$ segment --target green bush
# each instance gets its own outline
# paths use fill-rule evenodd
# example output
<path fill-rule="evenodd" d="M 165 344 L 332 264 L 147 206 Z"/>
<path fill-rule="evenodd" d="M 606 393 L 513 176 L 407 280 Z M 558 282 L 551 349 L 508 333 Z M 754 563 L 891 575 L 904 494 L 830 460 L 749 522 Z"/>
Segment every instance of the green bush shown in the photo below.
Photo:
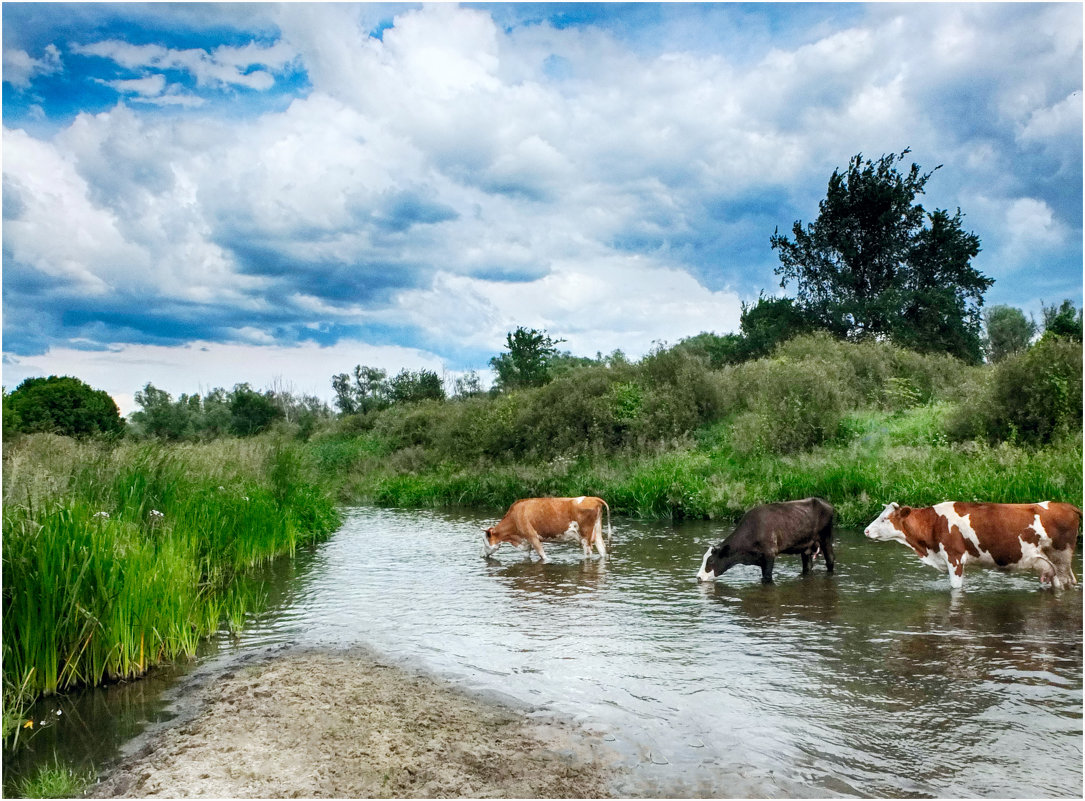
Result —
<path fill-rule="evenodd" d="M 1045 444 L 1067 433 L 1082 430 L 1082 343 L 1067 339 L 1048 338 L 1027 351 L 1008 357 L 994 366 L 985 388 L 970 401 L 961 404 L 958 411 L 947 420 L 946 427 L 950 437 L 957 440 L 982 438 L 992 442 L 1007 441 L 1028 444 Z"/>

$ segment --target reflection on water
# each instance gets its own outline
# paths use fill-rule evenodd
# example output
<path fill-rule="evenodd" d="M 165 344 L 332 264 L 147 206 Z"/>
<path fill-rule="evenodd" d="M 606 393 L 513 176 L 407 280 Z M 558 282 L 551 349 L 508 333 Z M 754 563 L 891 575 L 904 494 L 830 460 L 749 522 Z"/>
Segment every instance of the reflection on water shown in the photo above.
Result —
<path fill-rule="evenodd" d="M 337 536 L 295 559 L 278 561 L 263 577 L 271 606 L 235 642 L 223 637 L 203 659 L 201 670 L 220 670 L 236 655 L 278 644 L 326 646 L 371 645 L 393 658 L 428 669 L 466 688 L 515 699 L 537 714 L 565 714 L 612 738 L 630 769 L 614 790 L 626 796 L 990 796 L 1013 797 L 1079 796 L 1082 782 L 1082 594 L 1040 591 L 1035 576 L 971 572 L 965 590 L 950 592 L 947 581 L 896 544 L 871 543 L 856 532 L 840 532 L 835 575 L 826 575 L 822 561 L 805 577 L 798 557 L 778 559 L 774 585 L 761 585 L 758 568 L 737 567 L 712 585 L 693 579 L 706 545 L 722 538 L 727 529 L 707 522 L 672 524 L 617 521 L 610 561 L 583 561 L 578 546 L 552 546 L 547 565 L 506 549 L 490 560 L 479 559 L 476 539 L 483 514 L 354 510 Z M 98 762 L 146 720 L 172 713 L 157 685 L 139 682 L 67 699 L 71 713 L 34 741 Z"/>

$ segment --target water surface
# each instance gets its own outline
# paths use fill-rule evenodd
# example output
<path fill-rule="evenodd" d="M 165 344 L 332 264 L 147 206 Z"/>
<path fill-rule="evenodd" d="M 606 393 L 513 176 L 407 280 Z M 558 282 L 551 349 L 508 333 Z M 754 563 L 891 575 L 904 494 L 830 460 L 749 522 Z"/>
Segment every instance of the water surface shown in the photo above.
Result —
<path fill-rule="evenodd" d="M 948 581 L 896 543 L 871 543 L 856 532 L 838 531 L 836 574 L 828 576 L 820 559 L 813 574 L 802 578 L 798 556 L 777 559 L 775 585 L 761 586 L 759 568 L 739 566 L 710 586 L 693 579 L 705 548 L 730 530 L 718 524 L 616 520 L 611 559 L 584 561 L 577 545 L 550 546 L 551 563 L 541 564 L 506 546 L 491 560 L 480 559 L 481 527 L 494 521 L 477 513 L 356 509 L 329 541 L 268 569 L 269 608 L 236 642 L 222 636 L 200 670 L 223 669 L 235 655 L 279 645 L 348 647 L 359 643 L 469 689 L 512 699 L 537 714 L 569 716 L 607 737 L 629 769 L 614 790 L 623 796 L 810 797 L 834 796 L 1080 797 L 1082 784 L 1082 593 L 1041 591 L 1036 576 L 967 571 L 964 591 L 950 591 Z M 94 742 L 100 762 L 146 720 L 172 714 L 157 685 L 136 683 L 147 697 L 109 704 L 131 690 L 114 687 L 64 699 L 72 719 L 39 742 L 80 754 L 79 739 Z M 168 687 L 174 676 L 168 670 L 159 683 Z"/>

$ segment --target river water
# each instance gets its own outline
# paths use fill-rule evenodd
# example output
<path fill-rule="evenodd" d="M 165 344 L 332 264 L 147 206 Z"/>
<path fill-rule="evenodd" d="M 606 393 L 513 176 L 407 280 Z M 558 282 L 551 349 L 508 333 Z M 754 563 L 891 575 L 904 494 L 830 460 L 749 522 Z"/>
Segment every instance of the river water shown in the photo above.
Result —
<path fill-rule="evenodd" d="M 403 664 L 419 667 L 466 689 L 513 700 L 536 714 L 572 717 L 608 740 L 628 768 L 613 789 L 621 796 L 686 797 L 1080 797 L 1082 785 L 1082 592 L 1040 590 L 1037 576 L 966 571 L 964 591 L 950 591 L 947 580 L 898 544 L 869 542 L 858 532 L 838 531 L 836 573 L 828 576 L 820 559 L 811 575 L 802 578 L 798 556 L 777 559 L 774 585 L 761 585 L 759 568 L 737 566 L 713 585 L 698 584 L 694 577 L 705 549 L 730 528 L 704 521 L 675 524 L 616 519 L 610 559 L 585 561 L 575 544 L 550 545 L 545 565 L 505 546 L 490 560 L 481 559 L 481 526 L 494 522 L 478 513 L 352 509 L 332 539 L 266 569 L 268 608 L 237 639 L 221 635 L 194 666 L 160 672 L 155 679 L 44 701 L 34 713 L 50 722 L 19 755 L 5 754 L 5 767 L 20 773 L 44 754 L 78 762 L 104 763 L 150 721 L 168 719 L 183 700 L 169 694 L 186 672 L 222 670 L 245 654 L 285 646 L 346 647 L 363 644 Z M 1082 576 L 1080 552 L 1074 570 Z"/>

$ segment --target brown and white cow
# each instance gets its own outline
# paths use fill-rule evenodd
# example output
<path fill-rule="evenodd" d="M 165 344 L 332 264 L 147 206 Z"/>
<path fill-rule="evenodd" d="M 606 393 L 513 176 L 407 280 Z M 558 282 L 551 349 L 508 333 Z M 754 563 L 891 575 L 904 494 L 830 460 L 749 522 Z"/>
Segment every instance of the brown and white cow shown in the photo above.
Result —
<path fill-rule="evenodd" d="M 585 558 L 590 556 L 592 545 L 596 547 L 601 557 L 606 557 L 607 552 L 602 535 L 602 511 L 606 509 L 608 541 L 610 536 L 609 506 L 599 497 L 582 496 L 575 498 L 528 498 L 514 502 L 500 522 L 484 530 L 483 558 L 490 557 L 504 542 L 521 549 L 534 548 L 544 562 L 548 561 L 542 544 L 544 540 L 553 541 L 570 540 L 581 542 Z"/>
<path fill-rule="evenodd" d="M 949 574 L 951 588 L 961 588 L 965 563 L 972 563 L 1007 570 L 1034 570 L 1040 574 L 1042 584 L 1050 583 L 1056 589 L 1077 583 L 1071 566 L 1082 516 L 1082 510 L 1069 504 L 1054 502 L 1026 504 L 972 503 L 951 501 L 924 508 L 902 507 L 895 503 L 887 505 L 881 515 L 864 530 L 866 537 L 880 541 L 898 541 L 913 549 L 922 562 Z"/>

